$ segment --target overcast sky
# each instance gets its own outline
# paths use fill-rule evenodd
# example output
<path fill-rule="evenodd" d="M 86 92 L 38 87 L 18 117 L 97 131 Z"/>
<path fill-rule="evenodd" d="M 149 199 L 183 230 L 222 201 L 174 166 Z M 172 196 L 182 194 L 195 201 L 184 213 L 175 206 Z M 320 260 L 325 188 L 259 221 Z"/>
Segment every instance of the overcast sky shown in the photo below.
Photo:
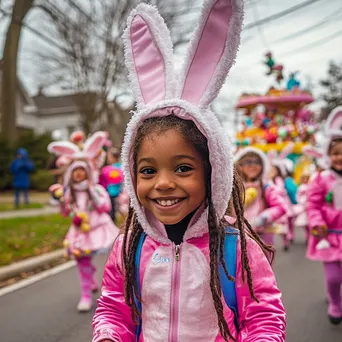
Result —
<path fill-rule="evenodd" d="M 320 0 L 293 13 L 255 28 L 243 31 L 241 44 L 236 63 L 232 70 L 219 99 L 218 108 L 226 108 L 226 117 L 228 125 L 233 115 L 232 108 L 241 92 L 265 92 L 273 82 L 272 78 L 264 76 L 266 69 L 262 62 L 266 51 L 271 50 L 277 63 L 284 64 L 286 78 L 290 72 L 300 70 L 299 78 L 304 86 L 310 80 L 315 86 L 318 80 L 325 77 L 329 61 L 342 62 L 342 0 Z M 45 43 L 31 33 L 24 29 L 20 45 L 19 62 L 19 76 L 31 94 L 35 94 L 38 86 L 36 74 L 37 70 L 32 52 L 38 47 L 45 48 Z M 268 17 L 273 14 L 307 1 L 308 0 L 255 0 L 252 5 L 248 5 L 245 15 L 245 26 L 258 20 Z M 31 26 L 40 29 L 39 16 L 35 13 L 30 13 L 26 22 Z M 2 52 L 4 33 L 8 23 L 2 19 L 0 23 L 0 50 Z M 176 59 L 181 62 L 183 49 L 180 49 Z M 314 94 L 318 95 L 321 90 L 318 86 L 314 88 Z M 316 27 L 301 35 L 299 33 L 316 25 Z M 281 41 L 281 39 L 298 34 L 293 38 Z M 332 39 L 335 34 L 339 36 Z M 326 23 L 322 23 L 327 18 Z"/>

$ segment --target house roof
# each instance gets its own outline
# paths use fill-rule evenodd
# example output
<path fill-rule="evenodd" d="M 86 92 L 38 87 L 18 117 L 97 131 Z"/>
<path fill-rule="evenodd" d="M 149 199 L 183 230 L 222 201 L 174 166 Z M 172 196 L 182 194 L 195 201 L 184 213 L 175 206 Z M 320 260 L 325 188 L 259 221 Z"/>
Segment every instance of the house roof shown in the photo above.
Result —
<path fill-rule="evenodd" d="M 33 98 L 40 112 L 46 112 L 52 110 L 73 110 L 77 109 L 80 105 L 85 104 L 89 101 L 96 100 L 96 93 L 78 93 L 62 95 L 54 96 L 48 96 L 41 93 L 33 97 Z"/>

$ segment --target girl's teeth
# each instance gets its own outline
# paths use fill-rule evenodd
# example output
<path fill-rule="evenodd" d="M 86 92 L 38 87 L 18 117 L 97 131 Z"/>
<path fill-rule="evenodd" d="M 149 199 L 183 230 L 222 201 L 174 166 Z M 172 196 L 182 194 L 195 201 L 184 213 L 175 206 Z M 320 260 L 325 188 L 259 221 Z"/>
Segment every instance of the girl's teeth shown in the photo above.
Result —
<path fill-rule="evenodd" d="M 173 205 L 179 202 L 178 198 L 177 200 L 157 200 L 158 204 L 160 204 L 160 205 L 165 207 Z"/>

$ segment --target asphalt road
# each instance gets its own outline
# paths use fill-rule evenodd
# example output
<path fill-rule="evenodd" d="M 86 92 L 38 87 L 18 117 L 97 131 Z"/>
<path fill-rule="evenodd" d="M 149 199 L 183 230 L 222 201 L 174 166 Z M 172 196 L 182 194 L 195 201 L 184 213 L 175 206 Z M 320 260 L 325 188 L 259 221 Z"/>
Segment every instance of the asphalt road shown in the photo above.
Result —
<path fill-rule="evenodd" d="M 0 297 L 0 342 L 91 342 L 91 321 L 93 313 L 80 314 L 75 310 L 79 298 L 78 275 L 75 268 L 73 268 L 10 294 Z M 322 268 L 320 264 L 307 261 L 304 257 L 305 249 L 303 237 L 301 235 L 297 242 L 288 253 L 278 251 L 275 267 L 278 283 L 282 291 L 288 319 L 287 342 L 335 342 L 342 341 L 342 325 L 337 327 L 331 326 L 327 319 L 326 313 L 327 305 L 325 301 Z M 102 269 L 106 256 L 96 258 L 96 264 Z"/>

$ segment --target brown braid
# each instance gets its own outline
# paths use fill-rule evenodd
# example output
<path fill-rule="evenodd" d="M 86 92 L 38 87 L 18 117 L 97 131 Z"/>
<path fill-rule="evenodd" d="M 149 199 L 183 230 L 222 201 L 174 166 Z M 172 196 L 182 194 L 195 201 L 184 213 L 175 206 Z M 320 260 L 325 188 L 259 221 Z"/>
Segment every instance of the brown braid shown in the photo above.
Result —
<path fill-rule="evenodd" d="M 229 280 L 236 281 L 233 277 L 228 274 L 226 263 L 224 259 L 224 247 L 225 231 L 223 219 L 218 218 L 212 201 L 211 188 L 211 166 L 209 160 L 209 154 L 207 140 L 199 131 L 193 122 L 175 117 L 173 114 L 167 117 L 150 118 L 146 120 L 138 130 L 135 141 L 133 154 L 135 163 L 143 139 L 152 133 L 161 133 L 171 129 L 176 129 L 197 149 L 203 158 L 206 172 L 206 180 L 208 211 L 209 245 L 210 263 L 210 287 L 215 308 L 217 314 L 219 331 L 225 341 L 233 340 L 236 341 L 231 332 L 224 316 L 223 304 L 221 300 L 222 292 L 219 271 L 219 266 L 222 265 L 225 273 Z M 125 224 L 125 230 L 123 244 L 123 259 L 125 271 L 125 302 L 130 307 L 133 321 L 136 323 L 141 319 L 141 314 L 134 299 L 141 302 L 137 289 L 137 280 L 135 276 L 135 256 L 139 239 L 143 230 L 137 219 L 134 209 L 130 208 Z M 233 184 L 232 199 L 227 209 L 236 215 L 236 222 L 235 227 L 240 231 L 241 258 L 243 282 L 246 276 L 249 289 L 251 295 L 254 300 L 258 301 L 254 293 L 252 278 L 247 252 L 246 234 L 258 243 L 264 252 L 275 253 L 272 249 L 264 244 L 253 230 L 243 215 L 244 211 L 243 198 L 244 192 L 242 183 L 235 174 Z M 134 172 L 137 172 L 136 165 L 134 165 Z"/>

